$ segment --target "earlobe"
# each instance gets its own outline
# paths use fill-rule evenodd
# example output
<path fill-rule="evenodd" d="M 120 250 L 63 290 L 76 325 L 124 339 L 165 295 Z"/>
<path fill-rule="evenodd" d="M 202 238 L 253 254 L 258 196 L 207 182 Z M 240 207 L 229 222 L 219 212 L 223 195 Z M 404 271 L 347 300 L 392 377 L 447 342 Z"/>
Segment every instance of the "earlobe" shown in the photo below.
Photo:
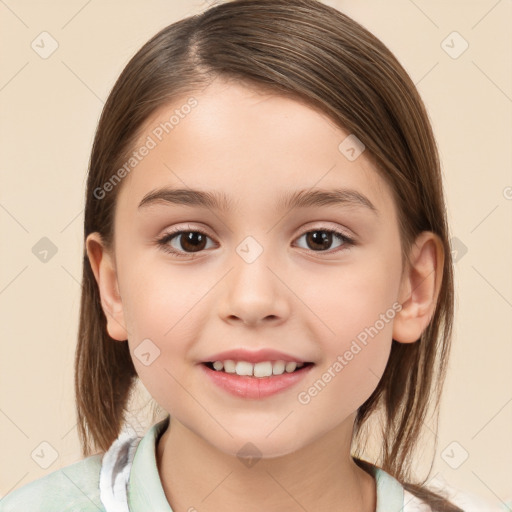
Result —
<path fill-rule="evenodd" d="M 395 318 L 393 328 L 393 339 L 402 343 L 412 343 L 418 340 L 430 322 L 435 310 L 442 281 L 444 261 L 444 251 L 441 239 L 435 234 L 429 231 L 423 231 L 417 238 L 411 248 L 408 266 L 403 276 L 398 300 L 402 304 L 402 308 Z"/>
<path fill-rule="evenodd" d="M 100 292 L 101 304 L 107 320 L 107 332 L 113 339 L 124 342 L 127 338 L 127 330 L 125 326 L 123 307 L 119 291 L 116 271 L 112 256 L 106 249 L 99 233 L 95 232 L 89 235 L 86 240 L 86 247 L 88 258 Z"/>

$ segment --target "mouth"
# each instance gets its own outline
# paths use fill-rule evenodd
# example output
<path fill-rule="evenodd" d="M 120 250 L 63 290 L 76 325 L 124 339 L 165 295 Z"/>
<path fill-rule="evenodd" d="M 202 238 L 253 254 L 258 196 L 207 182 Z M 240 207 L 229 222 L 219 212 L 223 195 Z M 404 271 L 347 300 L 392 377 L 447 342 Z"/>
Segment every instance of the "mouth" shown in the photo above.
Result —
<path fill-rule="evenodd" d="M 219 360 L 201 363 L 212 371 L 235 375 L 242 377 L 251 377 L 259 379 L 270 378 L 287 374 L 295 373 L 303 371 L 315 363 L 309 362 L 287 361 L 280 360 L 272 361 L 264 361 L 253 363 L 248 361 L 227 359 L 223 361 Z"/>
<path fill-rule="evenodd" d="M 226 392 L 238 398 L 256 400 L 261 400 L 292 389 L 302 381 L 315 365 L 313 362 L 274 360 L 253 362 L 231 359 L 215 359 L 217 360 L 204 362 L 199 365 L 208 381 L 223 393 Z"/>

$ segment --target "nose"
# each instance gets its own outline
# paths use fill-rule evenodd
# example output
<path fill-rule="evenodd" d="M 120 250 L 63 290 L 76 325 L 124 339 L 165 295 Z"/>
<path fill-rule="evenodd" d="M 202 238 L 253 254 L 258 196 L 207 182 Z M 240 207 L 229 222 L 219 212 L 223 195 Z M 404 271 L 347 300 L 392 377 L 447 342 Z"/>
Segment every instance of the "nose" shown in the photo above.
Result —
<path fill-rule="evenodd" d="M 256 260 L 249 263 L 237 255 L 233 260 L 234 265 L 225 278 L 223 285 L 223 295 L 219 303 L 219 313 L 223 320 L 230 323 L 242 323 L 249 326 L 256 326 L 260 324 L 269 322 L 278 325 L 286 320 L 290 311 L 289 297 L 291 293 L 286 283 L 287 276 L 280 275 L 279 268 L 274 259 L 264 251 Z"/>

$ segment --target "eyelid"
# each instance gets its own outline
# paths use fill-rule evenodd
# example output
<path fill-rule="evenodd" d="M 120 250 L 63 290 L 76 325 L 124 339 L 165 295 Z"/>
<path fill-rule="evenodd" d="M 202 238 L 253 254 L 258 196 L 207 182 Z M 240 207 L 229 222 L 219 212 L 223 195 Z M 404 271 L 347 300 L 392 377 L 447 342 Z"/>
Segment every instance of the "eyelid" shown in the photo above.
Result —
<path fill-rule="evenodd" d="M 189 232 L 187 231 L 195 232 L 199 232 L 203 233 L 207 235 L 211 238 L 214 238 L 210 233 L 209 229 L 199 225 L 195 226 L 190 223 L 185 224 L 187 225 L 178 225 L 168 229 L 162 236 L 164 236 L 181 232 Z"/>
<path fill-rule="evenodd" d="M 357 239 L 350 231 L 348 234 L 346 228 L 341 228 L 334 224 L 327 221 L 315 221 L 310 225 L 303 226 L 300 232 L 294 236 L 293 241 L 297 240 L 310 232 L 319 231 L 331 232 L 336 236 L 340 237 L 343 243 L 341 248 L 332 249 L 324 251 L 316 251 L 300 248 L 308 252 L 329 255 L 350 250 L 353 246 L 357 245 Z M 177 251 L 169 246 L 169 241 L 179 235 L 188 232 L 194 232 L 203 234 L 216 243 L 215 237 L 210 236 L 209 232 L 206 228 L 193 226 L 189 223 L 186 227 L 181 225 L 175 226 L 166 231 L 163 235 L 159 235 L 152 240 L 164 251 L 177 257 L 188 257 L 191 259 L 207 251 L 203 250 L 196 253 L 188 253 L 184 251 Z"/>
<path fill-rule="evenodd" d="M 303 234 L 310 231 L 319 230 L 330 230 L 338 232 L 351 239 L 355 241 L 357 237 L 355 233 L 351 230 L 346 227 L 333 222 L 327 221 L 311 221 L 311 222 L 302 227 L 299 233 Z"/>
<path fill-rule="evenodd" d="M 334 222 L 326 221 L 312 221 L 303 227 L 296 233 L 295 238 L 313 230 L 331 230 L 339 232 L 348 238 L 356 239 L 357 235 L 351 230 L 343 226 L 343 228 Z M 178 225 L 168 229 L 162 235 L 158 235 L 155 239 L 156 240 L 160 239 L 165 236 L 185 231 L 201 232 L 213 239 L 215 239 L 210 230 L 204 226 L 194 225 L 191 223 L 187 223 L 186 226 L 182 225 Z"/>

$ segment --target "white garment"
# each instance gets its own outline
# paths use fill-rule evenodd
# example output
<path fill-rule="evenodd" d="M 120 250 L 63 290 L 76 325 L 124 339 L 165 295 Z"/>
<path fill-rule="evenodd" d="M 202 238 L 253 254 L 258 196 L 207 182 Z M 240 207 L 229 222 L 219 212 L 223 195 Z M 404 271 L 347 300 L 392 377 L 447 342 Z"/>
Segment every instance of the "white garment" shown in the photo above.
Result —
<path fill-rule="evenodd" d="M 430 481 L 429 489 L 441 495 L 460 508 L 465 512 L 503 512 L 508 509 L 504 506 L 496 506 L 491 504 L 479 496 L 463 491 L 448 484 L 446 480 L 441 476 L 437 476 Z M 433 512 L 430 506 L 417 498 L 416 496 L 404 489 L 404 507 L 403 512 Z"/>
<path fill-rule="evenodd" d="M 105 512 L 129 512 L 127 497 L 127 487 L 129 480 L 130 472 L 136 449 L 141 439 L 132 428 L 127 425 L 118 437 L 103 456 L 100 474 L 100 498 L 105 508 Z"/>
<path fill-rule="evenodd" d="M 104 455 L 100 472 L 100 499 L 107 512 L 130 512 L 128 504 L 128 486 L 132 465 L 136 450 L 142 438 L 133 428 L 126 424 L 119 436 Z M 465 512 L 504 512 L 508 508 L 493 506 L 481 498 L 448 485 L 444 478 L 436 476 L 429 487 L 432 491 L 441 494 Z M 404 496 L 402 512 L 432 512 L 431 507 L 427 504 L 405 489 L 403 489 Z"/>

